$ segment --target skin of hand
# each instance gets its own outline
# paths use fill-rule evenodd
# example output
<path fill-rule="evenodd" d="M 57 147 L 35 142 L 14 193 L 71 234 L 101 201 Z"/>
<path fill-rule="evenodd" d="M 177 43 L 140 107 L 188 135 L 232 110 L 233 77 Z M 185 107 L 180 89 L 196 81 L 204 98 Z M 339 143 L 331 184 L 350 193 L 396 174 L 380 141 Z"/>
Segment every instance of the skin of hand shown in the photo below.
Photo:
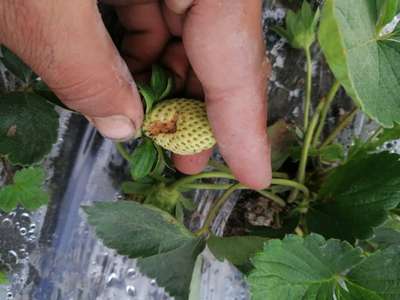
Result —
<path fill-rule="evenodd" d="M 221 153 L 235 176 L 245 185 L 258 189 L 267 187 L 271 180 L 270 152 L 266 132 L 267 109 L 266 104 L 267 77 L 270 71 L 262 35 L 261 16 L 262 0 L 106 0 L 108 4 L 114 5 L 120 21 L 125 30 L 121 54 L 117 50 L 104 26 L 95 0 L 0 0 L 0 42 L 20 56 L 49 86 L 66 105 L 80 112 L 106 137 L 116 140 L 125 140 L 133 137 L 143 121 L 143 111 L 141 101 L 134 80 L 146 78 L 152 63 L 161 62 L 175 74 L 177 88 L 189 96 L 205 98 L 209 119 Z M 182 173 L 193 174 L 199 172 L 205 167 L 212 151 L 211 150 L 192 156 L 174 156 L 175 165 Z"/>

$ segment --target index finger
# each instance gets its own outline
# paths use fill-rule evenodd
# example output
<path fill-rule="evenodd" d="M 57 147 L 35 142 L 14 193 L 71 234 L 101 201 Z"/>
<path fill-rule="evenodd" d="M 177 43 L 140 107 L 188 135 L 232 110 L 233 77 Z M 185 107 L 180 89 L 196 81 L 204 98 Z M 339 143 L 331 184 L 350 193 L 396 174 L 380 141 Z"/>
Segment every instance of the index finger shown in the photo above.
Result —
<path fill-rule="evenodd" d="M 266 103 L 267 85 L 267 77 L 270 72 L 263 37 L 261 22 L 262 0 L 249 1 L 243 0 L 238 1 L 223 0 L 219 1 L 209 0 L 195 1 L 188 12 L 183 31 L 183 40 L 191 65 L 202 84 L 205 92 L 209 119 L 222 154 L 235 176 L 244 184 L 250 187 L 258 189 L 264 188 L 270 184 L 271 178 L 270 152 L 266 133 L 267 113 Z"/>

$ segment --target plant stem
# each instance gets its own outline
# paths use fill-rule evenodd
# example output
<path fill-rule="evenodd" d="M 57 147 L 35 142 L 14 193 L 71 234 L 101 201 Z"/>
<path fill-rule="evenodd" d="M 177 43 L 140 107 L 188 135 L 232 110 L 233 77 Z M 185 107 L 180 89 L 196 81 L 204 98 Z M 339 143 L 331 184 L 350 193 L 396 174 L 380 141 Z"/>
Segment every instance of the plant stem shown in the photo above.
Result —
<path fill-rule="evenodd" d="M 356 107 L 349 113 L 347 115 L 338 125 L 334 130 L 326 139 L 321 145 L 320 148 L 322 148 L 328 145 L 334 141 L 340 132 L 344 129 L 350 124 L 357 113 L 358 112 L 358 108 Z"/>
<path fill-rule="evenodd" d="M 213 206 L 208 214 L 203 226 L 197 231 L 194 233 L 199 236 L 200 236 L 208 233 L 213 221 L 217 215 L 220 210 L 229 198 L 233 192 L 235 192 L 239 187 L 240 189 L 240 184 L 233 184 L 235 185 L 231 185 L 231 187 L 225 191 L 223 195 L 217 200 L 214 206 Z"/>
<path fill-rule="evenodd" d="M 256 191 L 259 193 L 259 194 L 271 200 L 277 204 L 282 207 L 285 207 L 286 205 L 286 203 L 282 198 L 271 192 L 263 190 Z"/>
<path fill-rule="evenodd" d="M 281 172 L 272 172 L 273 179 L 274 178 L 280 178 L 289 179 L 289 175 L 287 173 Z"/>
<path fill-rule="evenodd" d="M 310 194 L 309 189 L 303 184 L 296 181 L 284 179 L 272 179 L 272 184 L 275 185 L 291 187 L 295 189 L 296 191 L 300 191 L 303 192 L 304 196 L 307 198 L 309 198 Z"/>
<path fill-rule="evenodd" d="M 195 183 L 190 183 L 182 186 L 180 186 L 184 189 L 189 189 L 208 190 L 225 190 L 231 187 L 233 185 L 231 184 L 219 184 Z"/>
<path fill-rule="evenodd" d="M 304 131 L 306 132 L 308 128 L 309 124 L 309 119 L 311 103 L 312 87 L 312 61 L 310 48 L 306 48 L 308 49 L 305 49 L 306 59 L 307 72 L 306 87 L 305 108 L 304 106 Z"/>
<path fill-rule="evenodd" d="M 312 140 L 320 115 L 323 106 L 323 102 L 320 102 L 316 110 L 312 119 L 309 127 L 306 133 L 301 156 L 300 163 L 297 175 L 297 182 L 303 185 L 305 181 L 305 178 L 309 152 Z M 296 199 L 298 195 L 298 189 L 294 189 L 290 195 L 288 201 L 290 203 Z"/>
<path fill-rule="evenodd" d="M 192 179 L 190 181 L 182 183 L 183 179 L 179 182 L 179 187 L 191 189 L 199 189 L 220 190 L 225 190 L 232 186 L 230 184 L 209 184 L 197 183 L 193 183 L 193 181 L 200 178 Z M 304 184 L 300 184 L 299 182 L 287 179 L 281 178 L 273 178 L 271 182 L 272 185 L 283 186 L 294 188 L 303 192 L 306 197 L 310 197 L 310 193 L 308 189 Z M 243 185 L 240 185 L 240 189 L 251 189 Z M 202 177 L 205 178 L 213 178 L 211 177 Z M 210 173 L 202 173 L 207 175 Z M 254 190 L 258 192 L 260 191 Z M 197 176 L 199 175 L 194 175 Z M 194 176 L 189 176 L 192 177 Z M 185 179 L 188 177 L 184 178 Z"/>
<path fill-rule="evenodd" d="M 196 180 L 208 178 L 219 178 L 230 179 L 234 180 L 235 179 L 233 175 L 225 173 L 226 172 L 219 172 L 215 171 L 213 172 L 208 172 L 197 174 L 198 175 L 187 176 L 177 181 L 171 185 L 171 189 L 176 189 L 182 186 L 184 186 Z"/>
<path fill-rule="evenodd" d="M 324 101 L 324 105 L 322 109 L 318 127 L 317 128 L 315 133 L 313 142 L 313 146 L 317 146 L 320 141 L 320 138 L 323 130 L 325 126 L 325 123 L 329 109 L 340 87 L 340 82 L 336 80 L 335 82 L 328 93 L 325 99 L 321 100 Z"/>
<path fill-rule="evenodd" d="M 130 159 L 130 155 L 126 150 L 123 144 L 121 143 L 115 143 L 116 147 L 116 148 L 119 153 L 125 160 L 129 161 Z"/>
<path fill-rule="evenodd" d="M 225 190 L 229 189 L 232 185 L 233 184 L 199 184 L 193 183 L 195 184 L 188 184 L 182 187 L 185 189 L 190 189 L 209 190 Z M 256 192 L 263 196 L 264 196 L 270 199 L 279 205 L 283 207 L 287 206 L 285 202 L 282 198 L 271 192 L 266 190 L 253 190 Z M 249 189 L 249 188 L 243 185 L 239 185 L 236 189 L 241 190 Z"/>

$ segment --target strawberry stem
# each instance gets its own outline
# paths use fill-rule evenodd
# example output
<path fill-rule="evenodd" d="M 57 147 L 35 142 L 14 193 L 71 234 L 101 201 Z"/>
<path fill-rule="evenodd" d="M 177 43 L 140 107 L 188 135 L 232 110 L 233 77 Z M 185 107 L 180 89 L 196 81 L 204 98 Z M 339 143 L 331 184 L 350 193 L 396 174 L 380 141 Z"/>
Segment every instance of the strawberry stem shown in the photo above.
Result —
<path fill-rule="evenodd" d="M 356 107 L 349 113 L 345 116 L 345 117 L 334 130 L 326 139 L 322 144 L 320 147 L 321 148 L 322 148 L 328 145 L 333 142 L 340 132 L 346 128 L 351 123 L 358 111 L 358 107 Z"/>
<path fill-rule="evenodd" d="M 193 183 L 195 184 L 188 184 L 183 187 L 185 189 L 209 190 L 225 190 L 229 189 L 232 185 L 233 184 L 204 184 L 198 183 L 200 184 Z M 272 192 L 267 190 L 253 190 L 256 192 L 270 199 L 276 203 L 280 206 L 285 207 L 286 205 L 285 201 L 281 198 Z M 236 189 L 241 190 L 249 189 L 245 185 L 241 185 Z"/>
<path fill-rule="evenodd" d="M 188 176 L 176 181 L 176 182 L 171 185 L 172 190 L 173 189 L 177 189 L 180 187 L 193 182 L 194 181 L 201 179 L 214 178 L 219 178 L 230 179 L 234 180 L 236 178 L 232 175 L 224 172 L 204 172 L 206 173 L 201 173 L 196 175 Z"/>
<path fill-rule="evenodd" d="M 311 51 L 310 47 L 309 47 L 305 49 L 306 57 L 307 74 L 306 85 L 306 94 L 304 112 L 304 131 L 308 131 L 309 122 L 309 118 L 311 105 L 312 87 L 312 62 Z"/>
<path fill-rule="evenodd" d="M 319 123 L 319 124 L 315 133 L 313 141 L 313 146 L 317 146 L 319 143 L 322 132 L 326 124 L 325 123 L 328 113 L 330 107 L 340 87 L 341 86 L 339 81 L 337 79 L 335 82 L 328 93 L 325 99 L 323 98 L 320 100 L 324 102 Z"/>
<path fill-rule="evenodd" d="M 209 233 L 212 223 L 220 210 L 224 205 L 232 194 L 237 190 L 239 189 L 241 185 L 239 184 L 232 184 L 230 188 L 226 190 L 222 196 L 217 200 L 215 204 L 211 209 L 205 221 L 203 226 L 198 230 L 195 233 L 196 235 L 201 236 Z"/>
<path fill-rule="evenodd" d="M 324 103 L 325 102 L 321 101 L 318 106 L 309 126 L 305 137 L 301 155 L 300 164 L 298 169 L 297 178 L 298 183 L 303 185 L 305 181 L 306 169 L 309 156 L 309 152 L 316 127 L 317 127 L 321 112 Z M 288 202 L 291 203 L 295 201 L 298 195 L 298 189 L 294 189 L 291 193 L 288 199 Z"/>

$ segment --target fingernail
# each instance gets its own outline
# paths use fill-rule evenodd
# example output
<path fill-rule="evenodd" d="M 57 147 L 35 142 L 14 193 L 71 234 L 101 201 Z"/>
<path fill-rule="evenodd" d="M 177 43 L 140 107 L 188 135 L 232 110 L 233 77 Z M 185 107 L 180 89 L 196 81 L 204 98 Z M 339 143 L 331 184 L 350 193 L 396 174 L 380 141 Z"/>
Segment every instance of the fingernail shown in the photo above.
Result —
<path fill-rule="evenodd" d="M 89 120 L 89 122 L 93 124 L 104 137 L 114 140 L 119 141 L 125 141 L 134 138 L 136 133 L 136 129 L 134 124 L 127 116 L 121 115 L 113 115 L 115 116 L 104 117 L 100 118 L 100 117 L 93 118 L 89 117 L 85 117 Z"/>

